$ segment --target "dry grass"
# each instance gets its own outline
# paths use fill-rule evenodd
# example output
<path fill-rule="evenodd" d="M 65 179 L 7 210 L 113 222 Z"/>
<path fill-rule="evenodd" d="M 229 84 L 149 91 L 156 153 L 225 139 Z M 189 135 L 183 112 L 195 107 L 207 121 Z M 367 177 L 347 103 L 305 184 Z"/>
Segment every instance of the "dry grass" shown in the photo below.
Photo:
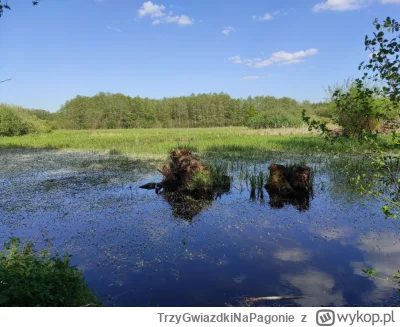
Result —
<path fill-rule="evenodd" d="M 309 131 L 307 127 L 299 127 L 297 128 L 283 128 L 255 129 L 247 129 L 240 132 L 239 135 L 259 135 L 261 136 L 270 135 L 315 135 L 319 133 L 315 131 Z M 339 127 L 338 126 L 331 124 L 327 126 L 330 129 L 336 129 Z"/>

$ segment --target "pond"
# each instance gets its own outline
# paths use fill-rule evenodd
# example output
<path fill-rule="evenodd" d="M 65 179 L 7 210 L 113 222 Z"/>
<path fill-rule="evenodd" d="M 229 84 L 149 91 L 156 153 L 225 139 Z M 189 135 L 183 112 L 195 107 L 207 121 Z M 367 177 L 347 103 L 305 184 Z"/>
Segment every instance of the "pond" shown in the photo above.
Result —
<path fill-rule="evenodd" d="M 378 279 L 369 280 L 361 269 L 375 269 L 384 275 L 391 276 L 400 269 L 400 241 L 398 229 L 383 217 L 379 203 L 357 193 L 340 178 L 343 172 L 326 168 L 321 159 L 308 162 L 315 170 L 313 199 L 305 206 L 287 205 L 271 207 L 269 197 L 251 199 L 247 184 L 238 177 L 244 165 L 251 170 L 268 172 L 267 168 L 272 162 L 285 163 L 294 158 L 278 155 L 251 163 L 231 162 L 229 168 L 234 181 L 231 192 L 196 206 L 195 212 L 189 217 L 178 207 L 160 194 L 138 188 L 143 183 L 161 180 L 155 168 L 163 164 L 160 160 L 108 155 L 85 152 L 58 152 L 47 150 L 0 150 L 0 239 L 1 245 L 11 236 L 34 240 L 39 249 L 50 245 L 53 252 L 72 254 L 72 263 L 83 271 L 86 282 L 106 306 L 242 306 L 244 297 L 287 296 L 305 296 L 301 299 L 261 302 L 256 305 L 277 306 L 377 306 L 397 305 L 399 298 L 391 282 Z M 311 160 L 299 157 L 294 159 Z"/>

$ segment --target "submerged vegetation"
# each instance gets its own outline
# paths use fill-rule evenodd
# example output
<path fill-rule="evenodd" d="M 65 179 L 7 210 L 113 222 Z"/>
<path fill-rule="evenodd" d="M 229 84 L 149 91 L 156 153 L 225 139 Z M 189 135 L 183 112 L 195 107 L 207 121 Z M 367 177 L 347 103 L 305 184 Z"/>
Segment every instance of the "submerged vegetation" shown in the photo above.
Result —
<path fill-rule="evenodd" d="M 58 255 L 52 257 L 47 249 L 39 252 L 34 251 L 34 246 L 32 242 L 22 243 L 20 239 L 11 237 L 10 241 L 4 244 L 4 249 L 0 254 L 0 306 L 22 306 L 26 307 L 35 306 L 99 306 L 100 302 L 84 282 L 83 274 L 76 268 L 70 265 L 70 256 L 61 257 Z"/>

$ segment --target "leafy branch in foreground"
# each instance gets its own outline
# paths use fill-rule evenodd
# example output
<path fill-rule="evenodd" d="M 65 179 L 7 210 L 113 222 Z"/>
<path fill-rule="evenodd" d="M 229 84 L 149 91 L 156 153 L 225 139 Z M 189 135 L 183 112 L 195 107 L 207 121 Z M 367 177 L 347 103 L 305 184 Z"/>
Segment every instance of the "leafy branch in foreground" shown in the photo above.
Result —
<path fill-rule="evenodd" d="M 388 17 L 381 23 L 379 23 L 377 18 L 373 23 L 376 29 L 371 38 L 366 36 L 364 41 L 365 49 L 371 51 L 371 57 L 368 63 L 362 62 L 359 67 L 359 70 L 365 70 L 363 80 L 370 80 L 381 84 L 381 95 L 389 97 L 394 103 L 399 103 L 400 99 L 400 77 L 399 73 L 400 63 L 400 59 L 399 55 L 400 49 L 400 33 L 399 35 L 400 25 L 395 19 Z M 391 37 L 387 35 L 388 33 L 395 34 Z"/>
<path fill-rule="evenodd" d="M 34 246 L 32 242 L 26 244 L 22 244 L 19 238 L 10 238 L 9 242 L 4 244 L 4 249 L 0 254 L 0 306 L 80 306 L 100 306 L 100 303 L 85 283 L 84 278 L 81 271 L 70 265 L 70 255 L 62 257 L 58 255 L 51 257 L 48 250 L 43 250 L 39 252 L 34 251 Z"/>
<path fill-rule="evenodd" d="M 399 288 L 400 286 L 400 270 L 395 274 L 392 277 L 393 279 L 386 277 L 385 278 L 377 276 L 378 272 L 376 270 L 366 269 L 361 270 L 366 274 L 368 278 L 372 279 L 376 279 L 388 282 L 393 282 L 398 285 Z M 400 289 L 399 290 L 400 292 Z"/>
<path fill-rule="evenodd" d="M 400 28 L 400 24 L 394 19 L 388 17 L 380 24 L 377 19 L 373 23 L 376 30 L 371 37 L 366 35 L 364 42 L 365 50 L 371 52 L 369 62 L 362 62 L 359 66 L 359 70 L 364 71 L 362 78 L 356 79 L 350 86 L 343 88 L 336 88 L 332 94 L 332 99 L 338 112 L 336 120 L 333 121 L 341 126 L 345 135 L 352 136 L 358 136 L 367 133 L 372 133 L 376 131 L 379 125 L 379 121 L 390 118 L 399 118 L 400 110 L 400 36 L 399 32 Z M 307 120 L 308 117 L 303 112 L 303 120 L 309 125 L 310 129 L 316 129 L 325 135 L 331 133 L 326 125 L 320 122 Z M 371 82 L 373 87 L 368 86 Z"/>
<path fill-rule="evenodd" d="M 389 113 L 398 118 L 399 116 L 400 92 L 400 73 L 399 75 L 400 63 L 399 57 L 400 49 L 400 37 L 399 33 L 400 25 L 395 19 L 388 17 L 380 24 L 377 19 L 373 23 L 377 32 L 373 32 L 373 37 L 365 36 L 365 49 L 371 51 L 371 58 L 367 64 L 361 63 L 358 70 L 365 70 L 362 81 L 370 80 L 375 83 L 379 83 L 380 87 L 376 87 L 374 91 L 384 99 L 388 99 L 391 101 L 382 102 L 381 115 Z M 367 139 L 365 140 L 373 145 L 374 155 L 371 161 L 377 169 L 377 173 L 373 177 L 371 184 L 375 184 L 378 188 L 372 194 L 385 202 L 382 211 L 386 218 L 391 218 L 395 219 L 399 216 L 400 202 L 400 158 L 384 150 L 377 144 L 376 139 Z M 400 145 L 400 139 L 396 130 L 392 135 L 392 147 L 397 149 Z M 362 82 L 360 79 L 356 81 L 360 86 Z M 391 38 L 388 33 L 393 34 Z"/>
<path fill-rule="evenodd" d="M 368 193 L 383 203 L 382 211 L 386 218 L 391 220 L 396 226 L 400 228 L 392 219 L 398 219 L 400 210 L 400 157 L 383 149 L 377 141 L 379 121 L 383 119 L 394 118 L 398 119 L 400 115 L 400 37 L 399 32 L 400 24 L 395 20 L 388 17 L 380 24 L 377 19 L 373 23 L 376 30 L 372 37 L 366 36 L 364 42 L 366 50 L 371 52 L 369 63 L 362 62 L 358 69 L 364 71 L 363 77 L 354 81 L 350 87 L 338 88 L 332 93 L 332 100 L 335 104 L 338 114 L 336 122 L 342 127 L 343 134 L 347 136 L 357 136 L 360 143 L 367 144 L 372 152 L 365 157 L 373 167 L 373 172 L 366 174 L 359 173 L 352 177 L 352 181 L 358 186 L 362 193 Z M 303 119 L 308 125 L 310 130 L 315 129 L 320 131 L 322 135 L 329 136 L 331 132 L 324 123 L 309 119 L 303 110 Z M 396 129 L 392 134 L 392 149 L 398 149 L 400 145 L 400 139 Z M 363 272 L 371 278 L 379 278 L 375 270 L 364 269 Z M 400 280 L 400 272 L 392 276 L 396 281 Z M 373 83 L 374 87 L 368 87 L 369 83 Z M 400 287 L 400 283 L 396 284 Z"/>
<path fill-rule="evenodd" d="M 4 9 L 11 10 L 11 8 L 8 4 L 7 0 L 4 1 L 0 0 L 0 18 L 3 15 Z M 33 6 L 34 6 L 38 5 L 41 0 L 35 0 L 37 1 L 32 1 Z"/>
<path fill-rule="evenodd" d="M 364 139 L 364 143 L 368 143 L 372 152 L 366 155 L 366 159 L 370 162 L 373 168 L 373 174 L 358 174 L 350 179 L 359 187 L 361 193 L 369 194 L 384 203 L 381 210 L 387 219 L 396 219 L 399 217 L 400 205 L 400 157 L 397 155 L 389 153 L 382 149 L 378 143 L 376 138 L 366 136 Z M 397 132 L 393 132 L 392 137 L 392 144 L 395 148 L 400 146 L 400 139 Z M 397 224 L 396 226 L 400 228 Z"/>

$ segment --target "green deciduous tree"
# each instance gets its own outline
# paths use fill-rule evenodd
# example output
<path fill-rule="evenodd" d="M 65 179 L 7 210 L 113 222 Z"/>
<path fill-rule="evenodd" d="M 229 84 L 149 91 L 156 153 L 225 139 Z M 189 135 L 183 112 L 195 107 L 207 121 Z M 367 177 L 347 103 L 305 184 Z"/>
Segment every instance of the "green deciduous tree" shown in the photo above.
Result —
<path fill-rule="evenodd" d="M 248 126 L 255 128 L 296 127 L 302 124 L 300 117 L 302 105 L 295 100 L 290 98 L 258 97 L 243 99 L 234 99 L 224 93 L 202 94 L 160 99 L 160 100 L 136 97 L 133 98 L 122 94 L 100 93 L 91 97 L 78 96 L 66 102 L 61 108 L 58 114 L 63 122 L 60 127 L 70 129 L 101 129 L 124 128 L 141 128 L 164 127 L 187 128 L 203 127 Z M 319 107 L 327 105 L 322 103 L 309 105 L 314 113 Z"/>

